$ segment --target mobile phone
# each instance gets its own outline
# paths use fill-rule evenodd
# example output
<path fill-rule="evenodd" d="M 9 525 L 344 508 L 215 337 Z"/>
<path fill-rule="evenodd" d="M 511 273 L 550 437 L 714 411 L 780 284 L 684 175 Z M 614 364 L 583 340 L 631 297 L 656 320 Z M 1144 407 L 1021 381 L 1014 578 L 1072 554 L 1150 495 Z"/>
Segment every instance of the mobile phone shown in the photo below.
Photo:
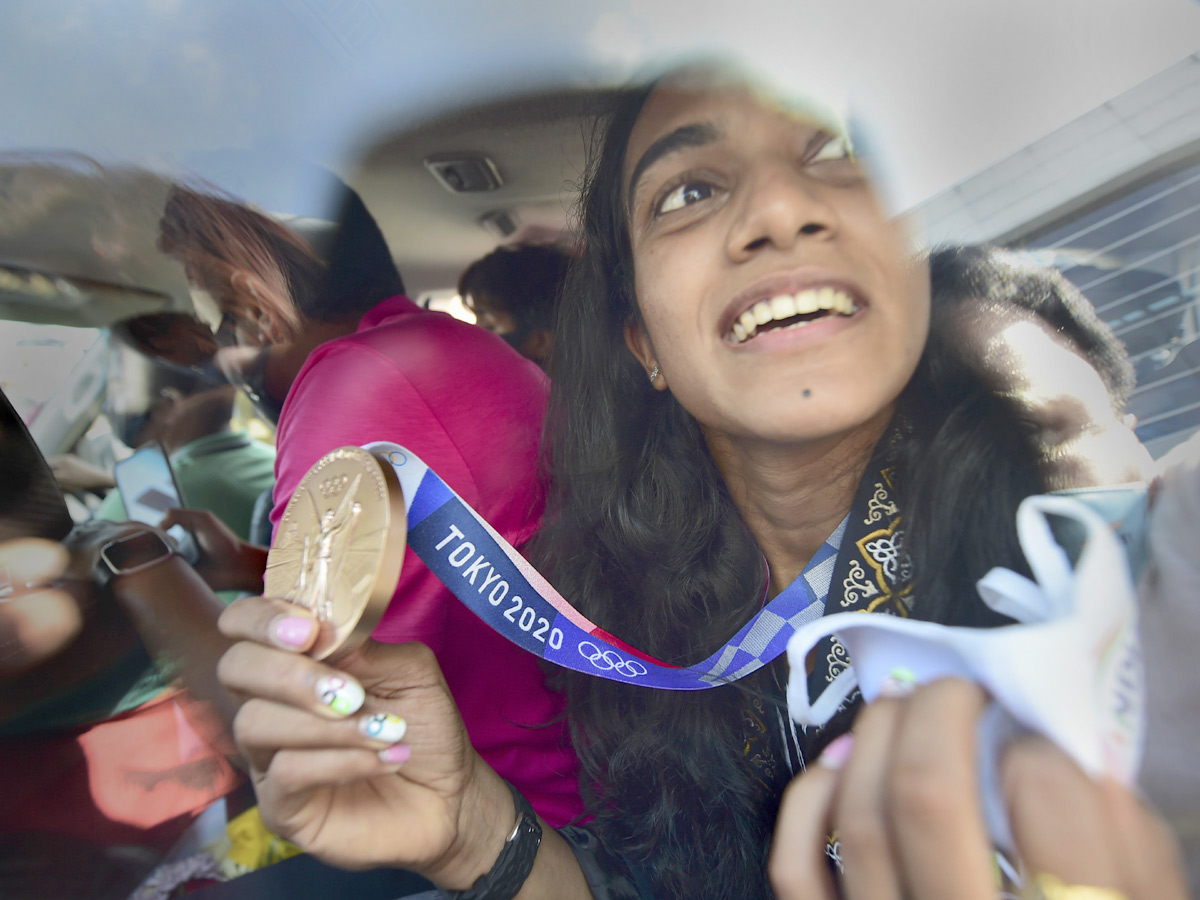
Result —
<path fill-rule="evenodd" d="M 138 448 L 130 457 L 115 463 L 114 477 L 129 519 L 158 527 L 169 509 L 186 505 L 164 448 L 158 442 L 149 442 Z M 177 552 L 191 563 L 195 563 L 199 556 L 194 537 L 180 525 L 174 525 L 166 532 L 176 545 Z"/>

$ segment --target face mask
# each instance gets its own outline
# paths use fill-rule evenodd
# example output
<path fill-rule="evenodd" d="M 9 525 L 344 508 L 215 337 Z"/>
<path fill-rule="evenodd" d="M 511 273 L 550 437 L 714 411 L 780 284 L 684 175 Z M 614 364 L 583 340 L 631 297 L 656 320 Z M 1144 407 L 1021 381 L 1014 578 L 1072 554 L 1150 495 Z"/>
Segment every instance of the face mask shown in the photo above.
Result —
<path fill-rule="evenodd" d="M 218 303 L 207 290 L 193 286 L 189 290 L 195 312 L 197 318 L 207 326 L 216 335 L 223 322 L 223 313 Z"/>
<path fill-rule="evenodd" d="M 244 366 L 225 368 L 224 373 L 227 381 L 237 386 L 244 392 L 260 415 L 273 425 L 277 426 L 283 405 L 265 389 L 265 373 L 268 354 L 264 351 L 257 354 L 252 361 Z"/>

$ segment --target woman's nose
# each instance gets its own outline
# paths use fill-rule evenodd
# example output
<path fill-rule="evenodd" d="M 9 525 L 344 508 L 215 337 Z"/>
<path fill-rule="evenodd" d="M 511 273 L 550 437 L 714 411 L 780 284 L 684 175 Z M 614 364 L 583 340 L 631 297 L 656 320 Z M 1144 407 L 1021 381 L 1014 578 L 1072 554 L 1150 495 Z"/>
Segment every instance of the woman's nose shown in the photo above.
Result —
<path fill-rule="evenodd" d="M 735 209 L 736 214 L 729 231 L 728 250 L 731 260 L 742 261 L 767 248 L 788 249 L 799 239 L 828 239 L 836 233 L 838 220 L 837 211 L 829 194 L 829 188 L 807 174 L 793 161 L 779 161 L 765 165 L 749 176 L 743 187 Z"/>

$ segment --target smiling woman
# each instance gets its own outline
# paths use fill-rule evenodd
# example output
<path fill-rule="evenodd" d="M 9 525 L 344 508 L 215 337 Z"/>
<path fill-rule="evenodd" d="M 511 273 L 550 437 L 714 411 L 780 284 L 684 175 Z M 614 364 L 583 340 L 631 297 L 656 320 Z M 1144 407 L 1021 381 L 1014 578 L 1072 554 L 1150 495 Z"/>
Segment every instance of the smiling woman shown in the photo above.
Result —
<path fill-rule="evenodd" d="M 988 389 L 957 347 L 955 329 L 942 327 L 937 345 L 926 347 L 930 302 L 926 264 L 912 253 L 904 226 L 883 216 L 871 179 L 872 161 L 847 152 L 842 129 L 826 118 L 800 113 L 749 83 L 709 72 L 685 72 L 631 97 L 611 121 L 584 203 L 585 255 L 567 292 L 556 345 L 564 362 L 553 371 L 550 448 L 557 494 L 539 547 L 551 581 L 601 626 L 660 658 L 686 665 L 717 651 L 770 597 L 783 594 L 797 576 L 811 594 L 810 614 L 860 609 L 970 625 L 998 624 L 974 591 L 974 582 L 995 564 L 1025 570 L 1012 524 L 1019 499 L 1046 489 L 1021 412 Z M 685 695 L 646 691 L 584 678 L 570 678 L 572 718 L 588 784 L 597 786 L 595 831 L 664 896 L 766 896 L 765 861 L 781 789 L 846 729 L 861 705 L 854 699 L 823 729 L 793 730 L 779 696 L 786 673 L 776 664 L 717 691 Z M 838 643 L 827 643 L 810 659 L 809 686 L 813 697 L 850 661 Z M 851 895 L 886 896 L 878 882 L 864 889 L 861 868 L 842 884 Z"/>
<path fill-rule="evenodd" d="M 587 252 L 565 301 L 558 345 L 571 364 L 553 372 L 552 447 L 559 509 L 541 538 L 552 580 L 606 629 L 671 662 L 686 664 L 717 650 L 763 603 L 798 580 L 812 589 L 807 615 L 854 606 L 850 595 L 834 597 L 851 572 L 873 571 L 879 560 L 858 557 L 869 532 L 887 538 L 903 562 L 860 608 L 912 614 L 914 566 L 927 548 L 904 549 L 899 488 L 912 461 L 902 438 L 937 431 L 933 416 L 898 418 L 897 406 L 917 367 L 929 321 L 928 281 L 901 226 L 883 216 L 866 163 L 852 154 L 843 125 L 785 106 L 745 81 L 698 70 L 665 78 L 614 116 L 583 210 Z M 795 733 L 779 700 L 786 672 L 776 663 L 726 689 L 695 696 L 632 691 L 581 679 L 571 683 L 577 743 L 602 791 L 597 829 L 667 896 L 756 896 L 765 893 L 765 856 L 780 790 L 854 715 L 847 709 L 827 733 Z M 844 650 L 829 645 L 811 676 L 822 682 L 845 665 Z M 980 603 L 944 607 L 945 618 L 981 623 L 995 620 Z M 1017 565 L 1011 537 L 995 560 Z M 910 409 L 930 401 L 913 387 L 904 402 Z M 702 874 L 687 862 L 696 853 L 710 862 Z"/>
<path fill-rule="evenodd" d="M 304 847 L 347 866 L 412 866 L 445 888 L 475 897 L 769 897 L 767 856 L 773 839 L 796 841 L 797 829 L 774 832 L 782 791 L 848 729 L 862 704 L 854 695 L 824 728 L 795 729 L 786 714 L 782 649 L 790 629 L 827 611 L 859 610 L 985 627 L 1005 621 L 979 601 L 971 585 L 992 565 L 1026 571 L 1013 529 L 1017 502 L 1044 489 L 1034 449 L 1018 415 L 941 345 L 926 346 L 931 311 L 927 263 L 913 256 L 905 229 L 885 216 L 844 127 L 827 117 L 779 101 L 751 80 L 716 69 L 686 69 L 626 94 L 610 119 L 582 200 L 584 254 L 568 280 L 558 323 L 546 454 L 553 470 L 553 497 L 536 556 L 551 582 L 602 630 L 676 667 L 720 658 L 712 690 L 657 690 L 567 673 L 568 713 L 594 820 L 586 830 L 533 829 L 527 807 L 470 748 L 436 667 L 421 647 L 372 645 L 344 669 L 363 684 L 369 710 L 405 716 L 405 743 L 383 750 L 320 713 L 309 686 L 330 673 L 315 661 L 282 653 L 274 629 L 286 607 L 256 597 L 231 606 L 221 624 L 240 640 L 221 665 L 226 686 L 268 701 L 242 710 L 237 734 L 254 770 L 264 818 Z M 856 754 L 844 796 L 859 799 L 854 809 L 831 811 L 839 783 L 827 779 L 811 807 L 802 858 L 823 860 L 826 823 L 845 825 L 846 897 L 931 896 L 922 889 L 965 872 L 967 896 L 991 878 L 990 848 L 979 824 L 969 737 L 981 702 L 969 691 L 922 704 L 918 732 L 939 743 L 961 780 L 935 830 L 917 816 L 885 826 L 938 837 L 954 871 L 888 856 L 877 793 L 891 735 L 901 734 L 894 706 L 872 716 L 872 755 Z M 841 643 L 821 644 L 804 673 L 814 697 L 850 662 Z M 969 509 L 971 527 L 931 529 L 920 520 L 943 506 L 955 515 Z M 810 896 L 834 897 L 829 874 L 808 868 Z M 1114 884 L 1149 899 L 1143 885 Z M 762 628 L 739 632 L 758 613 Z"/>

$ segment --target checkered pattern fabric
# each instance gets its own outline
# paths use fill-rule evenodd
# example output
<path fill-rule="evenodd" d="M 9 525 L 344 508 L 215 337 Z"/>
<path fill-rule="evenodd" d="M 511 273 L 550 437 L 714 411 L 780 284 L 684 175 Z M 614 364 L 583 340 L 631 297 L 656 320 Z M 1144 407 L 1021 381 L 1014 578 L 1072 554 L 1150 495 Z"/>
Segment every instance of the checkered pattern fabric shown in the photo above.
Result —
<path fill-rule="evenodd" d="M 801 626 L 817 619 L 823 615 L 837 557 L 848 522 L 848 515 L 834 531 L 806 566 L 801 575 L 745 626 L 718 653 L 695 668 L 706 669 L 701 680 L 714 685 L 739 679 L 757 670 L 783 653 L 792 634 Z"/>

